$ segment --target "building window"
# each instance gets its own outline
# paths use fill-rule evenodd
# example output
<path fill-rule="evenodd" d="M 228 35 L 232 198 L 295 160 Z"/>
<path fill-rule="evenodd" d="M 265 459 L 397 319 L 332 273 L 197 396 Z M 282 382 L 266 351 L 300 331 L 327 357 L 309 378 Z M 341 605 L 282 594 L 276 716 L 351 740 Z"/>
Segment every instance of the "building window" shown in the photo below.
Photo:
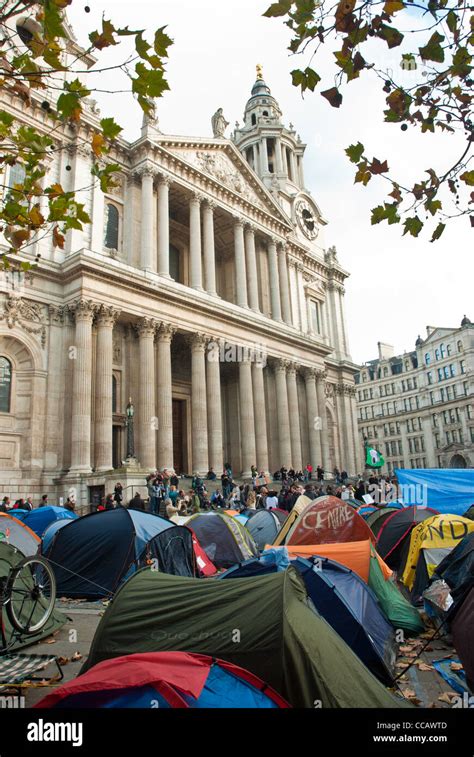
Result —
<path fill-rule="evenodd" d="M 458 352 L 462 352 L 463 351 L 463 347 L 462 342 L 463 341 L 459 340 L 457 342 L 457 350 Z"/>
<path fill-rule="evenodd" d="M 438 381 L 442 381 L 444 377 L 444 373 L 442 368 L 438 368 L 438 372 L 437 370 L 438 376 Z"/>
<path fill-rule="evenodd" d="M 256 125 L 256 115 L 254 112 L 251 117 L 251 121 L 252 125 Z"/>
<path fill-rule="evenodd" d="M 438 361 L 440 358 L 440 351 L 438 347 L 435 351 L 435 359 Z"/>
<path fill-rule="evenodd" d="M 9 175 L 8 180 L 8 187 L 13 189 L 15 185 L 20 184 L 22 185 L 25 179 L 26 174 L 24 167 L 20 164 L 16 163 L 10 167 Z"/>
<path fill-rule="evenodd" d="M 119 219 L 120 217 L 118 208 L 111 203 L 107 203 L 105 210 L 104 244 L 105 248 L 109 249 L 118 250 L 119 248 Z"/>
<path fill-rule="evenodd" d="M 311 328 L 314 333 L 321 333 L 320 324 L 319 303 L 316 301 L 311 299 L 310 302 L 311 327 Z"/>
<path fill-rule="evenodd" d="M 450 356 L 452 351 L 451 346 L 452 345 L 448 344 L 446 349 L 447 351 L 447 355 Z"/>
<path fill-rule="evenodd" d="M 113 375 L 112 378 L 112 412 L 114 413 L 118 413 L 117 408 L 118 388 L 117 383 L 118 385 L 117 379 L 115 375 Z"/>
<path fill-rule="evenodd" d="M 466 373 L 465 366 L 465 362 L 466 361 L 462 360 L 460 362 L 460 370 L 461 374 L 465 374 Z"/>
<path fill-rule="evenodd" d="M 425 364 L 428 365 L 430 364 L 431 360 L 431 358 L 430 353 L 426 353 L 425 356 Z"/>
<path fill-rule="evenodd" d="M 11 412 L 11 394 L 12 372 L 12 366 L 10 362 L 7 358 L 2 356 L 0 359 L 0 412 L 7 413 Z"/>
<path fill-rule="evenodd" d="M 441 359 L 442 359 L 446 356 L 446 352 L 445 345 L 442 343 L 440 346 L 440 351 Z"/>

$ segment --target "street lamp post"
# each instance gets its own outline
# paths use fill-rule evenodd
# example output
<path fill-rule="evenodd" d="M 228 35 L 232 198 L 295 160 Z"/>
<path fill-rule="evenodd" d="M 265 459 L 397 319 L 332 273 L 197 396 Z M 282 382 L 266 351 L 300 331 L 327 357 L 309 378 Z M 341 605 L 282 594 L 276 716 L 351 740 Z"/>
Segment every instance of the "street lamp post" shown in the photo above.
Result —
<path fill-rule="evenodd" d="M 127 459 L 131 459 L 135 457 L 134 442 L 134 406 L 130 397 L 126 409 L 127 445 Z"/>

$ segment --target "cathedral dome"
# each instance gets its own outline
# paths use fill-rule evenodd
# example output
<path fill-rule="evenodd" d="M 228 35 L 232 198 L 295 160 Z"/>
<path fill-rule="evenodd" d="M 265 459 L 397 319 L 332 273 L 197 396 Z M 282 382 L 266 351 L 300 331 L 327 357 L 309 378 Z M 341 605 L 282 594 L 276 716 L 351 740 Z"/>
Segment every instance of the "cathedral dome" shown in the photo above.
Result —
<path fill-rule="evenodd" d="M 470 325 L 471 323 L 470 319 L 465 315 L 464 316 L 461 322 L 461 327 L 463 327 L 467 325 Z"/>

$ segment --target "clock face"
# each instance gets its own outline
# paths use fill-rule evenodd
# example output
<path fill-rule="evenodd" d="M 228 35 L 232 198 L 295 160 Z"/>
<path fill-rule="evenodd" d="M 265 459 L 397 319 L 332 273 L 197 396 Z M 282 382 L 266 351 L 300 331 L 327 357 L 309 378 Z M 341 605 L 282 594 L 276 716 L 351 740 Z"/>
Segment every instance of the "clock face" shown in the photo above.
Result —
<path fill-rule="evenodd" d="M 304 200 L 300 200 L 296 206 L 296 216 L 298 224 L 305 235 L 308 239 L 313 240 L 318 236 L 318 227 L 316 218 L 313 210 L 310 204 Z"/>

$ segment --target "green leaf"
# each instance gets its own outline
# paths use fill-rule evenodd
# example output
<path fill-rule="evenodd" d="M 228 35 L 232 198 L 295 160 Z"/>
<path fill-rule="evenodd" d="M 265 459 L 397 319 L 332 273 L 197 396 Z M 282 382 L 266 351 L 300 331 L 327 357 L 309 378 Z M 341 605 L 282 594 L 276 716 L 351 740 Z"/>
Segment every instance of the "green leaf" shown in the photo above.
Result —
<path fill-rule="evenodd" d="M 430 241 L 433 242 L 439 239 L 444 231 L 446 224 L 440 222 L 437 226 L 433 233 L 432 237 Z"/>
<path fill-rule="evenodd" d="M 100 122 L 104 138 L 114 140 L 123 129 L 117 124 L 113 118 L 103 118 Z"/>
<path fill-rule="evenodd" d="M 392 225 L 400 222 L 400 217 L 397 211 L 398 207 L 397 203 L 387 203 L 385 202 L 383 206 L 378 206 L 372 210 L 371 223 L 373 225 L 377 224 L 384 220 L 387 220 L 388 224 Z"/>
<path fill-rule="evenodd" d="M 334 87 L 320 93 L 324 98 L 328 100 L 328 101 L 332 107 L 339 108 L 343 101 L 343 97 L 340 93 L 336 87 Z"/>
<path fill-rule="evenodd" d="M 424 205 L 425 209 L 429 211 L 433 217 L 442 207 L 442 203 L 440 202 L 442 201 L 430 199 L 426 201 Z"/>
<path fill-rule="evenodd" d="M 164 26 L 156 31 L 154 41 L 154 49 L 157 55 L 161 57 L 168 57 L 168 47 L 172 45 L 174 41 L 163 31 L 168 27 Z"/>
<path fill-rule="evenodd" d="M 274 3 L 264 12 L 263 17 L 280 17 L 286 15 L 290 11 L 292 4 L 292 0 L 281 0 L 280 2 Z"/>
<path fill-rule="evenodd" d="M 415 216 L 407 218 L 404 223 L 404 230 L 403 235 L 410 233 L 413 237 L 417 237 L 424 225 L 422 221 L 415 214 Z"/>
<path fill-rule="evenodd" d="M 437 32 L 434 32 L 427 44 L 423 47 L 419 48 L 419 52 L 422 59 L 442 63 L 445 58 L 443 49 L 440 44 L 441 42 L 445 40 L 445 37 Z"/>
<path fill-rule="evenodd" d="M 445 20 L 450 32 L 454 34 L 454 33 L 457 29 L 457 25 L 458 21 L 456 13 L 455 13 L 451 10 L 450 10 Z"/>
<path fill-rule="evenodd" d="M 474 170 L 470 170 L 472 171 L 467 171 L 462 174 L 461 174 L 459 178 L 468 185 L 470 186 L 474 186 Z"/>
<path fill-rule="evenodd" d="M 472 69 L 471 65 L 472 57 L 469 53 L 466 47 L 459 47 L 453 57 L 450 70 L 453 76 L 464 78 L 468 76 Z"/>
<path fill-rule="evenodd" d="M 349 158 L 351 162 L 357 164 L 360 160 L 363 154 L 365 149 L 362 143 L 359 142 L 355 145 L 351 145 L 344 151 Z"/>

